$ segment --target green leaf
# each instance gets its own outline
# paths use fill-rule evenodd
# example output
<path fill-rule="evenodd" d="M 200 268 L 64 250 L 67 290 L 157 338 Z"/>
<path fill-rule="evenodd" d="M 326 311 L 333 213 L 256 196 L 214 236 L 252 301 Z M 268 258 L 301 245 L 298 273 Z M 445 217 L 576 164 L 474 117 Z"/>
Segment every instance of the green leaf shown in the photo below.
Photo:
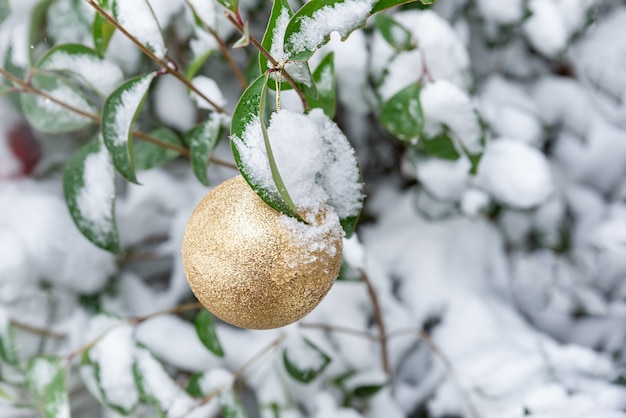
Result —
<path fill-rule="evenodd" d="M 30 394 L 38 408 L 43 413 L 46 418 L 70 418 L 70 412 L 69 400 L 65 386 L 66 365 L 60 357 L 52 356 L 40 356 L 30 360 L 27 367 L 26 376 L 27 386 Z"/>
<path fill-rule="evenodd" d="M 431 139 L 425 137 L 420 143 L 429 155 L 442 159 L 454 161 L 461 157 L 456 148 L 454 143 L 447 133 L 444 132 Z"/>
<path fill-rule="evenodd" d="M 389 44 L 391 46 L 397 50 L 402 51 L 409 51 L 415 49 L 416 45 L 414 40 L 412 38 L 412 33 L 390 16 L 385 14 L 377 14 L 374 21 L 376 26 L 383 37 Z"/>
<path fill-rule="evenodd" d="M 374 5 L 372 9 L 372 14 L 385 10 L 402 5 L 416 2 L 416 0 L 378 0 Z M 418 0 L 423 4 L 428 5 L 433 3 L 437 0 Z"/>
<path fill-rule="evenodd" d="M 321 61 L 313 74 L 313 78 L 317 87 L 318 97 L 316 98 L 307 97 L 308 102 L 312 108 L 321 108 L 328 117 L 332 119 L 334 116 L 336 109 L 336 85 L 334 63 L 334 52 L 330 52 Z"/>
<path fill-rule="evenodd" d="M 16 367 L 20 365 L 15 346 L 14 330 L 9 319 L 4 310 L 0 310 L 0 358 L 3 362 Z"/>
<path fill-rule="evenodd" d="M 147 170 L 158 167 L 180 155 L 177 151 L 143 140 L 138 140 L 133 143 L 134 152 L 135 168 L 138 170 Z M 151 136 L 173 145 L 180 146 L 181 143 L 176 133 L 167 128 L 159 128 L 149 133 Z"/>
<path fill-rule="evenodd" d="M 190 155 L 192 170 L 199 181 L 204 185 L 209 186 L 207 171 L 210 157 L 220 138 L 222 117 L 213 111 L 206 120 L 185 134 L 185 142 L 189 144 Z"/>
<path fill-rule="evenodd" d="M 250 43 L 250 38 L 249 23 L 247 20 L 243 25 L 243 33 L 241 38 L 232 45 L 232 48 L 242 48 L 247 47 Z"/>
<path fill-rule="evenodd" d="M 358 397 L 367 398 L 371 397 L 380 391 L 384 387 L 386 386 L 386 382 L 385 384 L 377 384 L 357 386 L 357 387 L 353 389 L 353 395 Z"/>
<path fill-rule="evenodd" d="M 202 310 L 197 315 L 194 322 L 196 332 L 200 340 L 206 348 L 218 357 L 224 357 L 224 352 L 222 348 L 217 335 L 215 323 L 212 314 L 206 310 Z"/>
<path fill-rule="evenodd" d="M 220 4 L 229 10 L 236 14 L 238 14 L 238 0 L 217 0 Z"/>
<path fill-rule="evenodd" d="M 95 13 L 93 22 L 92 27 L 92 36 L 96 51 L 102 56 L 104 56 L 108 48 L 109 43 L 115 31 L 115 26 L 111 23 L 99 13 Z"/>
<path fill-rule="evenodd" d="M 344 41 L 352 31 L 364 26 L 367 19 L 371 13 L 370 3 L 366 0 L 311 0 L 302 7 L 291 19 L 285 32 L 284 43 L 284 50 L 291 60 L 308 60 L 315 50 L 328 42 L 332 32 L 337 31 Z M 338 13 L 350 17 L 343 19 L 335 19 Z"/>
<path fill-rule="evenodd" d="M 400 140 L 412 142 L 416 140 L 422 132 L 423 124 L 423 115 L 420 102 L 421 83 L 414 83 L 403 89 L 397 93 L 384 103 L 381 110 L 380 119 L 381 124 L 390 132 Z"/>
<path fill-rule="evenodd" d="M 194 57 L 189 64 L 185 72 L 185 75 L 188 80 L 192 80 L 202 67 L 206 61 L 216 50 L 210 49 L 203 54 L 198 56 Z"/>
<path fill-rule="evenodd" d="M 189 380 L 186 388 L 186 392 L 191 396 L 195 398 L 201 398 L 207 395 L 203 391 L 200 382 L 205 376 L 205 372 L 197 372 L 192 375 Z"/>
<path fill-rule="evenodd" d="M 254 178 L 250 176 L 246 167 L 241 159 L 237 145 L 238 142 L 244 143 L 244 135 L 246 127 L 253 122 L 261 118 L 260 106 L 265 104 L 261 97 L 265 92 L 265 83 L 266 77 L 262 75 L 249 85 L 242 95 L 234 111 L 231 124 L 231 136 L 232 140 L 231 145 L 234 158 L 238 168 L 244 178 L 257 195 L 270 206 L 280 212 L 296 217 L 294 213 L 280 195 L 274 193 L 265 189 L 259 184 L 256 183 Z"/>
<path fill-rule="evenodd" d="M 294 347 L 288 347 L 283 352 L 283 361 L 285 368 L 289 375 L 299 382 L 306 383 L 312 382 L 315 378 L 321 374 L 331 361 L 331 358 L 312 342 L 303 337 L 299 344 Z M 298 353 L 297 357 L 306 356 L 306 364 L 302 365 L 297 364 L 293 353 L 290 355 L 291 350 Z M 315 358 L 315 363 L 313 364 L 312 358 Z"/>
<path fill-rule="evenodd" d="M 63 182 L 65 197 L 70 213 L 76 225 L 86 238 L 99 247 L 114 253 L 118 253 L 120 249 L 114 211 L 115 199 L 115 175 L 109 154 L 100 140 L 96 140 L 86 145 L 73 155 L 66 165 L 63 177 Z"/>
<path fill-rule="evenodd" d="M 151 82 L 155 78 L 156 72 L 145 75 L 141 75 L 125 82 L 114 91 L 107 99 L 104 105 L 102 117 L 102 133 L 105 145 L 112 155 L 114 165 L 120 174 L 133 183 L 138 183 L 135 175 L 132 135 L 132 125 L 143 105 Z"/>
<path fill-rule="evenodd" d="M 34 68 L 41 70 L 58 72 L 71 75 L 76 79 L 80 80 L 83 84 L 97 92 L 101 95 L 105 96 L 112 92 L 123 80 L 123 74 L 120 68 L 113 63 L 101 57 L 95 50 L 80 44 L 63 44 L 54 47 L 47 51 L 37 63 Z M 106 77 L 101 76 L 106 73 Z"/>
<path fill-rule="evenodd" d="M 8 0 L 0 0 L 0 24 L 8 17 L 11 11 L 11 7 Z"/>
<path fill-rule="evenodd" d="M 71 132 L 82 129 L 93 123 L 91 119 L 65 108 L 61 105 L 56 103 L 53 98 L 78 110 L 96 115 L 98 112 L 97 108 L 87 101 L 78 88 L 72 83 L 56 76 L 41 74 L 34 74 L 31 80 L 32 86 L 40 90 L 53 99 L 46 98 L 33 93 L 26 93 L 21 95 L 21 106 L 25 117 L 32 126 L 43 132 L 55 134 Z"/>

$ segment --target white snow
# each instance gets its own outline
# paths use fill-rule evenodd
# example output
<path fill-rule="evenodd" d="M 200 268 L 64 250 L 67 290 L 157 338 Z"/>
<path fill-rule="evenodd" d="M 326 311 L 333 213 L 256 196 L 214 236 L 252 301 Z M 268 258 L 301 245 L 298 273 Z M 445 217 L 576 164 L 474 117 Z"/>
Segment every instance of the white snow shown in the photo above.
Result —
<path fill-rule="evenodd" d="M 72 54 L 62 51 L 58 51 L 47 58 L 44 62 L 41 68 L 45 70 L 69 70 L 82 77 L 93 87 L 106 97 L 109 94 L 120 84 L 123 79 L 123 74 L 120 68 L 108 60 L 100 58 L 94 55 L 80 54 Z"/>
<path fill-rule="evenodd" d="M 289 8 L 281 8 L 280 14 L 275 22 L 275 26 L 272 33 L 271 42 L 270 54 L 274 59 L 280 63 L 283 63 L 287 61 L 289 57 L 284 50 L 284 42 L 285 32 L 290 19 L 290 15 Z M 268 60 L 268 68 L 271 68 L 271 64 Z"/>
<path fill-rule="evenodd" d="M 226 105 L 226 100 L 214 79 L 206 76 L 196 76 L 191 82 L 201 93 L 212 101 L 218 106 L 223 107 Z M 191 92 L 191 97 L 199 108 L 211 110 L 216 110 L 213 106 L 201 97 L 196 92 Z"/>
<path fill-rule="evenodd" d="M 394 14 L 394 18 L 411 32 L 420 49 L 397 53 L 377 32 L 374 36 L 370 59 L 373 73 L 378 78 L 383 78 L 378 91 L 383 100 L 387 100 L 408 85 L 419 80 L 423 73 L 424 67 L 427 66 L 429 72 L 435 80 L 446 80 L 465 90 L 469 84 L 469 57 L 466 47 L 448 22 L 430 10 L 423 11 L 405 11 Z"/>
<path fill-rule="evenodd" d="M 147 0 L 119 0 L 113 4 L 117 6 L 114 13 L 119 24 L 125 28 L 144 45 L 148 47 L 158 58 L 163 59 L 166 54 L 166 49 L 160 27 L 155 17 Z"/>
<path fill-rule="evenodd" d="M 447 126 L 454 137 L 458 139 L 467 151 L 473 154 L 483 151 L 481 142 L 482 132 L 476 112 L 472 103 L 466 93 L 450 82 L 442 80 L 424 85 L 420 95 L 420 100 L 425 121 L 424 126 L 424 133 L 430 137 L 435 137 L 442 129 L 443 125 Z"/>
<path fill-rule="evenodd" d="M 300 19 L 300 31 L 294 33 L 289 37 L 288 41 L 292 47 L 292 52 L 297 53 L 308 50 L 311 51 L 317 48 L 324 40 L 328 36 L 333 32 L 337 32 L 343 38 L 352 30 L 358 27 L 368 17 L 375 0 L 346 0 L 343 2 L 334 4 L 333 6 L 327 5 L 315 11 L 311 17 L 305 16 Z"/>
<path fill-rule="evenodd" d="M 88 155 L 84 162 L 83 170 L 83 186 L 76 196 L 76 204 L 85 224 L 102 241 L 114 228 L 112 214 L 112 205 L 115 194 L 115 175 L 113 165 L 109 153 L 101 142 L 99 152 Z"/>
<path fill-rule="evenodd" d="M 359 212 L 361 193 L 358 181 L 359 176 L 354 153 L 345 137 L 334 123 L 325 116 L 321 110 L 315 109 L 306 115 L 284 109 L 272 114 L 267 131 L 279 172 L 295 205 L 306 213 L 317 213 L 324 203 L 329 203 L 341 218 Z M 246 127 L 243 138 L 233 138 L 248 173 L 258 184 L 277 195 L 278 192 L 272 176 L 259 121 L 255 120 Z"/>
<path fill-rule="evenodd" d="M 46 118 L 54 118 L 55 124 L 61 125 L 80 126 L 86 125 L 91 121 L 83 116 L 67 110 L 58 104 L 46 98 L 40 96 L 36 96 L 36 102 L 37 106 L 45 110 Z M 55 88 L 47 93 L 57 100 L 73 107 L 93 114 L 97 114 L 96 108 L 67 84 L 61 83 Z"/>
<path fill-rule="evenodd" d="M 185 132 L 192 128 L 195 123 L 195 109 L 192 101 L 188 96 L 186 88 L 172 76 L 167 75 L 158 78 L 154 90 L 154 99 L 155 110 L 160 120 L 167 125 L 179 130 Z"/>
<path fill-rule="evenodd" d="M 130 324 L 121 324 L 109 330 L 104 335 L 89 352 L 89 357 L 99 366 L 99 385 L 106 400 L 110 403 L 128 411 L 134 407 L 139 400 L 139 393 L 135 384 L 132 371 L 135 353 L 135 341 L 133 337 L 134 330 Z"/>
<path fill-rule="evenodd" d="M 524 33 L 533 47 L 543 54 L 550 57 L 556 55 L 564 50 L 568 37 L 567 30 L 556 4 L 550 0 L 530 0 L 529 6 L 532 15 L 522 26 Z"/>
<path fill-rule="evenodd" d="M 505 2 L 497 0 L 479 0 L 477 3 L 477 7 L 479 11 L 485 19 L 496 22 L 503 25 L 510 24 L 520 21 L 523 16 L 524 10 L 524 5 L 522 0 L 510 0 Z"/>
<path fill-rule="evenodd" d="M 540 204 L 548 198 L 553 191 L 553 182 L 550 167 L 543 154 L 534 148 L 511 139 L 499 139 L 492 142 L 487 147 L 480 163 L 478 173 L 478 180 L 480 185 L 497 200 L 506 205 L 519 208 L 529 208 Z"/>

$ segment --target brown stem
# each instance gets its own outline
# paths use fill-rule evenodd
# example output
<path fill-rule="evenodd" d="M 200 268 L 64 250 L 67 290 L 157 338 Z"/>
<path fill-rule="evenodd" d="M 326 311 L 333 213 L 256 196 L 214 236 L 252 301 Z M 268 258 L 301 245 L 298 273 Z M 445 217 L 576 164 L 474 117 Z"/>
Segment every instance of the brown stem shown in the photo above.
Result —
<path fill-rule="evenodd" d="M 381 357 L 383 369 L 392 383 L 393 381 L 393 376 L 389 361 L 386 329 L 383 318 L 381 307 L 375 290 L 368 275 L 363 269 L 359 269 L 359 271 L 363 280 L 366 285 L 370 299 L 372 303 L 374 314 L 374 318 L 380 333 L 379 336 L 379 341 L 381 349 Z"/>
<path fill-rule="evenodd" d="M 204 308 L 202 304 L 198 302 L 190 302 L 172 308 L 160 311 L 147 315 L 129 319 L 128 322 L 132 325 L 138 325 L 148 320 L 158 316 L 169 314 L 175 314 L 193 310 L 199 310 Z"/>
<path fill-rule="evenodd" d="M 158 64 L 165 71 L 179 80 L 188 88 L 212 106 L 217 112 L 228 115 L 227 111 L 205 95 L 184 76 L 178 69 L 173 67 L 169 62 L 156 56 L 151 50 L 144 45 L 121 25 L 101 7 L 97 3 L 95 0 L 84 0 L 103 17 L 112 24 L 115 28 L 121 32 L 143 52 L 147 56 L 154 62 Z"/>
<path fill-rule="evenodd" d="M 280 70 L 280 73 L 299 96 L 305 110 L 307 110 L 309 107 L 306 97 L 302 91 L 298 87 L 292 77 L 285 70 Z M 260 53 L 264 55 L 272 65 L 275 68 L 280 69 L 280 63 L 274 59 L 270 53 L 263 46 L 257 39 L 250 35 L 249 38 L 250 43 L 258 49 Z M 243 26 L 231 13 L 227 13 L 227 17 L 230 22 L 235 26 L 238 31 L 242 34 L 244 33 Z"/>
<path fill-rule="evenodd" d="M 30 333 L 38 335 L 45 337 L 56 339 L 65 339 L 67 336 L 64 334 L 52 331 L 42 328 L 30 325 L 23 322 L 12 319 L 10 321 L 13 326 L 21 329 Z"/>
<path fill-rule="evenodd" d="M 185 0 L 185 2 L 192 12 L 198 19 L 204 29 L 205 30 L 212 35 L 218 44 L 220 51 L 226 60 L 231 69 L 237 78 L 239 82 L 244 89 L 248 87 L 248 84 L 244 75 L 239 67 L 235 62 L 231 54 L 224 41 L 215 30 L 204 21 L 198 14 L 194 6 L 189 0 Z"/>
<path fill-rule="evenodd" d="M 380 336 L 369 332 L 346 327 L 329 324 L 321 323 L 312 323 L 302 322 L 298 325 L 303 328 L 313 329 L 317 329 L 325 331 L 334 332 L 338 332 L 351 335 L 358 337 L 365 338 L 376 341 L 380 341 Z"/>

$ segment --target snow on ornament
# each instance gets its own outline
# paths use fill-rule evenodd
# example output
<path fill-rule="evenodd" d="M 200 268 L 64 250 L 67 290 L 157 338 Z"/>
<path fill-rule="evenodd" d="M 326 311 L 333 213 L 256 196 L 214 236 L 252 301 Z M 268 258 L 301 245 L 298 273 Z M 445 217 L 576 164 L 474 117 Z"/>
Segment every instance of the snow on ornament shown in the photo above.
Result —
<path fill-rule="evenodd" d="M 339 273 L 342 257 L 342 240 L 347 223 L 352 225 L 360 211 L 363 197 L 359 169 L 353 149 L 336 124 L 318 108 L 304 114 L 282 109 L 273 113 L 266 131 L 261 115 L 252 115 L 242 129 L 233 126 L 233 149 L 242 174 L 215 187 L 198 205 L 188 221 L 183 242 L 183 265 L 191 288 L 202 304 L 217 317 L 238 327 L 254 329 L 267 329 L 281 327 L 299 320 L 316 307 L 328 292 Z M 277 185 L 276 170 L 280 176 L 300 220 L 279 211 L 268 203 L 284 198 Z"/>

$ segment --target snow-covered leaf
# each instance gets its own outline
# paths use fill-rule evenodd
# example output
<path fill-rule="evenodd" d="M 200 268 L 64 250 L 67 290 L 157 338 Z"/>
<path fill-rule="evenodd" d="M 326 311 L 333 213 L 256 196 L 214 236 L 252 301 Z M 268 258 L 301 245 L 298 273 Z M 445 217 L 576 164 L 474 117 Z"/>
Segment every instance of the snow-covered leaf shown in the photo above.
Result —
<path fill-rule="evenodd" d="M 157 74 L 151 73 L 133 78 L 123 83 L 108 97 L 104 105 L 102 119 L 102 132 L 104 143 L 112 156 L 114 166 L 122 176 L 133 183 L 137 183 L 135 172 L 132 144 L 132 127 L 135 120 L 144 103 L 150 84 Z"/>
<path fill-rule="evenodd" d="M 129 324 L 122 324 L 107 331 L 94 347 L 90 349 L 88 355 L 94 366 L 96 381 L 104 403 L 112 409 L 125 415 L 133 411 L 139 402 L 139 394 L 133 376 L 133 369 L 135 349 L 135 341 L 133 335 L 133 327 Z"/>
<path fill-rule="evenodd" d="M 277 62 L 284 62 L 287 58 L 283 49 L 284 35 L 287 25 L 293 14 L 292 8 L 287 0 L 274 0 L 272 9 L 268 23 L 262 41 L 263 46 Z M 263 73 L 272 67 L 267 58 L 264 54 L 259 54 L 259 64 L 260 72 Z M 270 85 L 271 89 L 274 86 Z"/>
<path fill-rule="evenodd" d="M 260 107 L 264 90 L 265 80 L 265 76 L 263 75 L 257 78 L 243 93 L 234 111 L 231 124 L 231 137 L 235 140 L 231 141 L 233 155 L 240 172 L 257 195 L 263 199 L 268 205 L 282 213 L 295 215 L 288 205 L 279 194 L 273 193 L 255 177 L 250 174 L 251 170 L 247 167 L 245 162 L 241 157 L 240 151 L 237 145 L 238 141 L 245 141 L 247 127 L 255 122 L 260 122 L 261 114 Z"/>
<path fill-rule="evenodd" d="M 221 117 L 217 113 L 213 112 L 206 120 L 185 134 L 185 142 L 189 144 L 190 156 L 192 169 L 197 179 L 203 184 L 208 186 L 209 182 L 207 174 L 209 159 L 219 140 L 221 131 Z"/>
<path fill-rule="evenodd" d="M 286 371 L 296 380 L 303 383 L 310 383 L 323 372 L 326 367 L 330 364 L 331 358 L 316 345 L 308 339 L 302 338 L 293 341 L 283 350 L 283 360 Z"/>
<path fill-rule="evenodd" d="M 158 167 L 170 160 L 180 155 L 178 152 L 144 140 L 134 142 L 134 150 L 135 168 L 139 170 L 147 170 Z M 157 138 L 164 142 L 174 145 L 180 146 L 181 143 L 176 133 L 167 128 L 160 128 L 150 132 L 150 136 Z"/>
<path fill-rule="evenodd" d="M 246 411 L 234 390 L 231 388 L 222 393 L 220 397 L 221 407 L 221 413 L 224 418 L 247 418 L 247 414 Z"/>
<path fill-rule="evenodd" d="M 44 414 L 45 418 L 70 418 L 69 398 L 65 387 L 66 365 L 61 358 L 53 356 L 41 356 L 33 358 L 29 361 L 26 372 L 26 381 L 29 392 L 37 408 Z"/>
<path fill-rule="evenodd" d="M 224 357 L 224 352 L 218 338 L 214 319 L 212 314 L 206 310 L 202 310 L 198 314 L 195 319 L 194 323 L 197 334 L 200 340 L 206 348 L 218 357 Z"/>
<path fill-rule="evenodd" d="M 112 92 L 123 80 L 123 74 L 120 68 L 113 63 L 101 57 L 95 50 L 80 44 L 63 44 L 52 48 L 36 63 L 36 68 L 47 71 L 51 71 L 69 73 L 86 83 L 91 88 L 105 96 Z"/>
<path fill-rule="evenodd" d="M 70 213 L 78 229 L 96 246 L 115 253 L 119 252 L 119 241 L 116 227 L 114 210 L 115 200 L 115 175 L 110 156 L 106 149 L 100 140 L 96 140 L 81 148 L 66 164 L 63 179 L 65 197 Z"/>
<path fill-rule="evenodd" d="M 173 418 L 182 416 L 196 406 L 197 402 L 174 381 L 165 370 L 160 362 L 145 347 L 137 346 L 135 354 L 135 362 L 133 368 L 133 376 L 142 398 L 150 404 L 155 406 L 162 412 L 161 416 L 165 416 Z"/>
<path fill-rule="evenodd" d="M 335 77 L 334 54 L 332 51 L 323 58 L 313 73 L 313 79 L 314 79 L 318 94 L 318 98 L 307 97 L 307 101 L 312 108 L 321 108 L 328 117 L 332 119 L 334 116 L 336 108 L 336 82 Z"/>
<path fill-rule="evenodd" d="M 421 83 L 415 83 L 406 87 L 386 101 L 383 105 L 381 110 L 380 119 L 381 124 L 390 132 L 399 139 L 410 142 L 416 140 L 420 135 L 422 131 L 424 120 L 420 101 Z"/>
<path fill-rule="evenodd" d="M 163 59 L 166 55 L 166 48 L 162 33 L 157 20 L 153 12 L 152 8 L 147 0 L 113 0 L 112 8 L 114 16 L 118 23 L 124 28 L 141 43 L 153 52 L 158 58 Z"/>
<path fill-rule="evenodd" d="M 484 131 L 480 118 L 466 92 L 450 82 L 445 80 L 438 80 L 423 86 L 420 96 L 420 101 L 424 119 L 424 134 L 430 137 L 435 137 L 447 128 L 449 133 L 469 155 L 473 155 L 481 153 L 483 149 Z"/>
<path fill-rule="evenodd" d="M 304 5 L 291 19 L 285 31 L 284 44 L 284 51 L 291 60 L 307 60 L 312 56 L 314 51 L 329 41 L 331 32 L 337 31 L 342 39 L 346 39 L 351 32 L 364 26 L 371 12 L 375 0 L 312 0 Z"/>
<path fill-rule="evenodd" d="M 407 51 L 415 49 L 416 46 L 412 36 L 411 32 L 395 20 L 389 15 L 380 13 L 382 14 L 377 14 L 374 21 L 376 26 L 383 37 L 394 49 L 401 51 Z"/>
<path fill-rule="evenodd" d="M 15 347 L 14 331 L 8 316 L 4 310 L 0 308 L 0 360 L 10 365 L 15 366 L 19 366 L 19 361 Z"/>
<path fill-rule="evenodd" d="M 25 117 L 32 126 L 41 131 L 48 133 L 64 133 L 79 130 L 92 124 L 92 120 L 89 118 L 67 109 L 52 100 L 33 93 L 26 93 L 21 95 L 21 106 Z M 74 84 L 60 77 L 36 73 L 31 80 L 31 85 L 57 100 L 76 109 L 97 115 L 97 108 L 88 101 Z"/>

